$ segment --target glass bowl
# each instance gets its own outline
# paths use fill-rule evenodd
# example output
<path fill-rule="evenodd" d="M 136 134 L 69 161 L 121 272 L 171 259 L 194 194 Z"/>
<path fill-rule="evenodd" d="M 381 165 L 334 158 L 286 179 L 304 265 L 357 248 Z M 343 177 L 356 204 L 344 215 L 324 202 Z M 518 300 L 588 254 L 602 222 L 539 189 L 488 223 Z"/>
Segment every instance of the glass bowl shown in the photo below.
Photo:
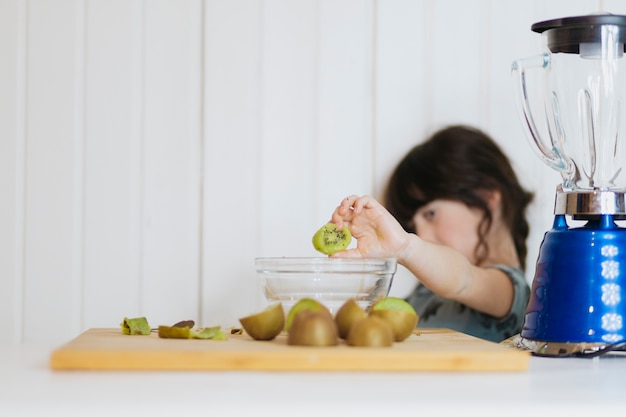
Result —
<path fill-rule="evenodd" d="M 286 313 L 299 300 L 303 298 L 313 298 L 325 305 L 334 314 L 349 298 L 354 298 L 361 307 L 367 311 L 374 302 L 388 295 L 397 267 L 396 259 L 389 258 L 383 259 L 365 259 L 316 257 L 304 258 L 283 257 L 255 258 L 255 266 L 265 297 L 269 303 L 281 302 Z"/>

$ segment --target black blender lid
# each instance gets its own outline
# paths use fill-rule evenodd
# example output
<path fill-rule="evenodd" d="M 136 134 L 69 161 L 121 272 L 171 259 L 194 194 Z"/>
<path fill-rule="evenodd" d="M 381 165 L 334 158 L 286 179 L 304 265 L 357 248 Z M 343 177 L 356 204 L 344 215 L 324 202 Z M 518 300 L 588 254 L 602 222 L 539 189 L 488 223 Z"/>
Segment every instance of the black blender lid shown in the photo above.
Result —
<path fill-rule="evenodd" d="M 619 27 L 619 41 L 626 44 L 626 15 L 602 14 L 591 14 L 593 15 L 567 17 L 538 22 L 532 25 L 531 28 L 534 32 L 540 33 L 547 32 L 548 42 L 548 47 L 552 53 L 579 53 L 579 45 L 582 43 L 599 43 L 602 39 L 602 26 L 610 25 Z"/>

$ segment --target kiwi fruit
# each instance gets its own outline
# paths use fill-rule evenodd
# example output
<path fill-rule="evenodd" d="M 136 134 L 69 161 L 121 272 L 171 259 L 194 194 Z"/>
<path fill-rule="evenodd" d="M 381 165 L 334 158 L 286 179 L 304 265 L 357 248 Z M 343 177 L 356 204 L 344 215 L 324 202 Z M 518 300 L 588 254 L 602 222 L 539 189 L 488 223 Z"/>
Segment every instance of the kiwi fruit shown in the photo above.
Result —
<path fill-rule="evenodd" d="M 312 241 L 315 249 L 320 252 L 327 255 L 331 255 L 337 252 L 345 250 L 349 245 L 351 243 L 352 237 L 348 227 L 344 226 L 342 230 L 338 230 L 336 225 L 332 223 L 328 223 L 321 227 L 314 235 Z"/>
<path fill-rule="evenodd" d="M 384 320 L 378 317 L 372 316 L 366 316 L 366 317 L 356 320 L 352 326 L 346 340 L 347 344 L 351 346 L 362 347 L 388 347 L 393 345 L 394 340 L 393 331 L 388 323 Z"/>
<path fill-rule="evenodd" d="M 305 297 L 300 299 L 292 306 L 287 314 L 287 316 L 284 328 L 288 331 L 290 330 L 293 321 L 296 315 L 303 311 L 320 311 L 325 314 L 332 319 L 332 314 L 328 308 L 320 302 L 314 299 Z"/>
<path fill-rule="evenodd" d="M 281 303 L 276 303 L 262 311 L 239 319 L 242 326 L 246 333 L 256 340 L 271 340 L 278 336 L 284 328 L 285 322 L 285 317 L 284 310 Z"/>
<path fill-rule="evenodd" d="M 387 297 L 378 301 L 372 305 L 368 313 L 368 316 L 377 317 L 386 321 L 392 329 L 394 337 L 394 341 L 399 342 L 404 340 L 414 332 L 419 320 L 419 316 L 411 305 L 404 299 L 396 297 Z"/>
<path fill-rule="evenodd" d="M 178 339 L 189 339 L 192 337 L 191 332 L 189 327 L 177 327 L 160 325 L 158 328 L 158 334 L 159 338 Z"/>
<path fill-rule="evenodd" d="M 327 314 L 322 310 L 315 311 L 305 310 L 298 313 L 294 318 L 288 335 L 287 344 L 301 346 L 334 346 L 338 344 L 338 333 L 336 325 L 332 317 Z"/>
<path fill-rule="evenodd" d="M 335 321 L 337 325 L 340 339 L 346 339 L 353 324 L 359 319 L 367 317 L 367 313 L 364 309 L 360 307 L 356 300 L 352 298 L 346 301 L 337 312 L 335 316 Z"/>

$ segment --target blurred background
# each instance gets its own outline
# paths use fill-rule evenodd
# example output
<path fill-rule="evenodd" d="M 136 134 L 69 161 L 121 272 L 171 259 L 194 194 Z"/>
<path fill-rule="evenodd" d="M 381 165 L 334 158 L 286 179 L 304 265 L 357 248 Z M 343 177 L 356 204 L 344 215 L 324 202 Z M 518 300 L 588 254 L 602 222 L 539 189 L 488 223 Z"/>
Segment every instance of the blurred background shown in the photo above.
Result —
<path fill-rule="evenodd" d="M 237 0 L 0 0 L 0 341 L 62 343 L 91 327 L 117 327 L 124 317 L 146 316 L 153 327 L 193 318 L 200 325 L 237 325 L 237 319 L 265 305 L 256 282 L 254 258 L 260 256 L 316 256 L 310 237 L 325 222 L 341 199 L 350 194 L 380 195 L 395 164 L 414 145 L 438 128 L 459 123 L 477 126 L 495 138 L 510 157 L 524 185 L 537 193 L 529 214 L 531 225 L 527 274 L 530 283 L 542 234 L 551 227 L 554 193 L 561 176 L 544 165 L 530 148 L 514 101 L 510 71 L 512 60 L 541 53 L 541 37 L 529 29 L 534 22 L 602 11 L 626 15 L 626 2 L 619 0 Z M 401 267 L 390 292 L 405 296 L 417 282 Z"/>

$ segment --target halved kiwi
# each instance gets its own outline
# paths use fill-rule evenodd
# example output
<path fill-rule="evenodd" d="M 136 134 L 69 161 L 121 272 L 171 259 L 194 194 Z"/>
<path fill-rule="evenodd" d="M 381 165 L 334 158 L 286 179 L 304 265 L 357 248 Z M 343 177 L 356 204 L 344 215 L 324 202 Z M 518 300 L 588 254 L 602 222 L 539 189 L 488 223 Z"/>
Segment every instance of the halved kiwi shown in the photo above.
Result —
<path fill-rule="evenodd" d="M 383 319 L 373 316 L 367 316 L 367 317 L 359 319 L 353 324 L 346 340 L 347 344 L 351 346 L 364 347 L 388 347 L 393 345 L 394 339 L 393 332 L 390 325 Z"/>
<path fill-rule="evenodd" d="M 320 311 L 325 314 L 332 319 L 332 315 L 327 307 L 317 300 L 310 298 L 305 298 L 300 299 L 292 306 L 287 314 L 285 325 L 285 330 L 289 331 L 292 325 L 292 323 L 296 315 L 303 311 Z"/>
<path fill-rule="evenodd" d="M 281 303 L 277 303 L 270 306 L 261 312 L 241 318 L 239 320 L 246 333 L 256 340 L 273 340 L 284 329 L 285 321 L 285 317 L 284 310 Z"/>
<path fill-rule="evenodd" d="M 316 250 L 327 255 L 331 255 L 335 253 L 346 249 L 351 242 L 352 238 L 349 228 L 344 226 L 342 230 L 338 230 L 336 225 L 332 223 L 328 223 L 321 227 L 314 235 L 312 241 Z"/>
<path fill-rule="evenodd" d="M 338 344 L 338 333 L 336 325 L 333 319 L 322 310 L 316 311 L 307 310 L 299 312 L 294 318 L 288 336 L 287 345 L 310 346 L 334 346 Z"/>
<path fill-rule="evenodd" d="M 337 324 L 340 339 L 346 339 L 353 324 L 358 320 L 362 318 L 367 317 L 367 313 L 364 309 L 360 307 L 356 300 L 352 298 L 346 301 L 337 312 L 335 316 L 335 321 Z"/>
<path fill-rule="evenodd" d="M 387 297 L 378 301 L 371 306 L 368 315 L 380 318 L 386 321 L 391 326 L 395 341 L 399 342 L 404 340 L 414 332 L 419 320 L 419 316 L 411 305 L 404 299 L 396 297 Z"/>

